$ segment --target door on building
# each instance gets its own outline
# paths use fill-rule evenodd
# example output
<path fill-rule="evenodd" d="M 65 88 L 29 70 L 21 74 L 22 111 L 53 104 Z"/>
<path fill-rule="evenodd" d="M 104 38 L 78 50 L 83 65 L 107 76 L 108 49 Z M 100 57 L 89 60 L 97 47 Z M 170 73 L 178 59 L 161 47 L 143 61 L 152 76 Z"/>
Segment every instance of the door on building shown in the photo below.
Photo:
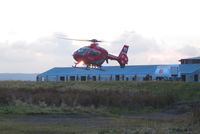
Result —
<path fill-rule="evenodd" d="M 92 76 L 92 80 L 95 81 L 96 81 L 96 76 Z"/>
<path fill-rule="evenodd" d="M 181 79 L 182 81 L 186 81 L 186 75 L 181 75 Z"/>
<path fill-rule="evenodd" d="M 200 75 L 196 74 L 194 76 L 194 81 L 197 82 L 198 82 L 199 78 L 199 76 Z"/>
<path fill-rule="evenodd" d="M 86 76 L 81 76 L 81 81 L 86 81 Z"/>
<path fill-rule="evenodd" d="M 126 76 L 122 75 L 122 79 L 124 82 L 125 77 Z"/>
<path fill-rule="evenodd" d="M 120 79 L 120 75 L 116 75 L 115 78 L 116 81 L 119 81 Z"/>

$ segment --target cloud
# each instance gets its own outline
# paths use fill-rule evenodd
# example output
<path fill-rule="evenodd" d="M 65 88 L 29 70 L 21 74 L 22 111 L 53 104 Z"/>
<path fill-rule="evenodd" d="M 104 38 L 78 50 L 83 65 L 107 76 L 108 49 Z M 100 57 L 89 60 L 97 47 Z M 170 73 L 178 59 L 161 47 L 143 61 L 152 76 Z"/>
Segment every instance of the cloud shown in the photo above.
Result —
<path fill-rule="evenodd" d="M 200 49 L 195 46 L 189 45 L 185 45 L 187 46 L 183 46 L 181 49 L 177 50 L 185 56 L 188 57 L 192 57 L 199 56 L 200 54 Z"/>
<path fill-rule="evenodd" d="M 161 49 L 155 39 L 152 39 L 146 38 L 139 34 L 133 31 L 129 32 L 127 32 L 129 31 L 125 32 L 119 37 L 114 41 L 111 44 L 109 48 L 111 50 L 118 55 L 121 50 L 121 49 L 125 43 L 126 44 L 129 45 L 128 58 L 129 56 L 129 64 L 148 64 L 152 61 L 151 60 L 152 55 L 160 51 L 161 51 Z"/>
<path fill-rule="evenodd" d="M 72 45 L 72 41 L 69 41 L 62 39 L 57 38 L 55 34 L 48 36 L 40 38 L 32 42 L 27 42 L 23 40 L 11 43 L 7 42 L 3 43 L 0 43 L 0 72 L 20 72 L 24 73 L 28 72 L 33 73 L 40 73 L 54 67 L 67 66 L 72 66 L 75 62 L 72 56 L 72 53 L 81 46 Z M 183 58 L 199 56 L 200 54 L 200 49 L 198 49 L 197 41 L 188 45 L 183 44 L 181 48 L 167 48 L 163 46 L 168 44 L 155 40 L 157 39 L 143 37 L 143 36 L 135 32 L 124 32 L 123 34 L 113 41 L 110 45 L 104 46 L 104 44 L 99 44 L 104 48 L 110 53 L 118 56 L 124 44 L 130 45 L 128 53 L 129 61 L 129 65 L 146 64 L 178 64 L 180 59 Z M 109 64 L 103 64 L 106 65 L 118 65 L 117 61 L 109 61 Z"/>
<path fill-rule="evenodd" d="M 2 72 L 40 72 L 55 66 L 71 66 L 73 63 L 72 53 L 76 48 L 76 46 L 72 45 L 72 42 L 70 41 L 65 40 L 56 38 L 55 34 L 50 36 L 41 38 L 33 42 L 18 41 L 13 43 L 10 43 L 6 45 L 2 43 L 0 45 L 0 65 L 1 63 L 0 70 Z"/>
<path fill-rule="evenodd" d="M 129 56 L 129 64 L 178 64 L 180 59 L 186 57 L 190 57 L 199 56 L 200 54 L 200 49 L 198 49 L 196 43 L 192 43 L 191 45 L 185 45 L 183 44 L 181 48 L 177 49 L 173 48 L 167 48 L 162 46 L 169 45 L 165 42 L 157 41 L 156 39 L 146 38 L 139 34 L 133 31 L 129 32 L 125 32 L 119 37 L 114 41 L 111 44 L 109 48 L 112 51 L 117 54 L 119 53 L 124 43 L 125 44 L 129 45 L 128 58 Z"/>
<path fill-rule="evenodd" d="M 131 32 L 125 32 L 117 39 L 112 43 L 113 47 L 115 47 L 115 48 L 124 45 L 122 44 L 126 44 L 130 46 L 129 52 L 131 53 L 134 52 L 134 54 L 145 53 L 143 52 L 152 51 L 158 51 L 159 49 L 158 45 L 157 44 L 156 40 L 152 39 L 145 38 L 139 34 L 133 31 Z"/>

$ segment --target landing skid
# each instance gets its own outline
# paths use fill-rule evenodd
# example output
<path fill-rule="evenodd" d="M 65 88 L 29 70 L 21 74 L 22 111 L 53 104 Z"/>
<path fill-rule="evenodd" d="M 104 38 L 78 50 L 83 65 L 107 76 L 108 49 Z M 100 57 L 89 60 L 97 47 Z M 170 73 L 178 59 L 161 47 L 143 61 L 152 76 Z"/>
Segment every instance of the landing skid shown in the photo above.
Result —
<path fill-rule="evenodd" d="M 104 70 L 100 67 L 95 68 L 97 67 L 88 67 L 90 66 L 84 67 L 77 67 L 76 65 L 71 67 L 81 69 L 88 70 L 92 70 L 93 69 L 95 70 L 106 71 Z"/>
<path fill-rule="evenodd" d="M 74 68 L 83 69 L 87 70 L 91 70 L 89 69 L 91 68 L 83 67 L 71 66 Z"/>

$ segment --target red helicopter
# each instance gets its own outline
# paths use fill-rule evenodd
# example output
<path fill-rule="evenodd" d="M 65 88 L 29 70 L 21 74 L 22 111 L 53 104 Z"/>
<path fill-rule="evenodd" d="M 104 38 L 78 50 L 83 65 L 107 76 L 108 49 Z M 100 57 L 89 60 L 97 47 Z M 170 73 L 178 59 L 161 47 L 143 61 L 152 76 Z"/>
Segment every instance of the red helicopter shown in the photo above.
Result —
<path fill-rule="evenodd" d="M 92 43 L 88 46 L 85 46 L 79 49 L 73 53 L 73 58 L 77 61 L 73 67 L 78 67 L 76 66 L 80 63 L 82 63 L 88 67 L 86 68 L 94 68 L 99 67 L 101 68 L 103 63 L 106 61 L 108 64 L 108 60 L 115 60 L 119 63 L 121 68 L 124 68 L 127 63 L 128 65 L 128 59 L 127 54 L 129 46 L 128 45 L 124 45 L 119 55 L 118 56 L 114 56 L 114 55 L 108 53 L 108 51 L 98 45 L 99 42 L 103 42 L 105 41 L 100 41 L 96 39 L 86 40 L 76 39 L 72 39 L 66 38 L 64 39 L 70 40 L 83 41 L 87 41 Z"/>

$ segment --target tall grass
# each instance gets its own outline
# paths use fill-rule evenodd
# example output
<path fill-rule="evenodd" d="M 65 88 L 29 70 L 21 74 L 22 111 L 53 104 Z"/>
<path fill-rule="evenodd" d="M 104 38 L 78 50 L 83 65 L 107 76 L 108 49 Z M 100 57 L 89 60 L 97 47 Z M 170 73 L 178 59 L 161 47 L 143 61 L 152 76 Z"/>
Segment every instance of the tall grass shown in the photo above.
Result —
<path fill-rule="evenodd" d="M 192 121 L 195 125 L 196 124 L 200 125 L 200 102 L 199 102 L 195 104 L 194 103 L 192 110 Z"/>
<path fill-rule="evenodd" d="M 178 102 L 192 101 L 196 101 L 200 99 L 200 83 L 167 82 L 120 82 L 65 82 L 31 82 L 9 81 L 0 81 L 0 106 L 11 106 L 16 105 L 20 102 L 27 105 L 33 105 L 51 107 L 60 107 L 62 106 L 74 108 L 77 107 L 91 107 L 98 108 L 102 107 L 107 108 L 119 108 L 131 110 L 136 110 L 148 107 L 148 108 L 159 109 L 172 105 Z"/>
<path fill-rule="evenodd" d="M 69 90 L 51 89 L 40 88 L 32 89 L 11 89 L 5 88 L 0 90 L 0 104 L 3 105 L 10 105 L 15 104 L 16 101 L 19 100 L 22 102 L 29 104 L 38 105 L 42 103 L 46 104 L 48 106 L 58 106 L 58 107 L 64 104 L 65 105 L 70 107 L 83 106 L 94 106 L 95 108 L 102 107 L 118 107 L 132 109 L 138 108 L 146 106 L 150 106 L 154 108 L 161 108 L 167 105 L 169 105 L 175 102 L 175 96 L 172 94 L 154 94 L 153 92 L 149 91 L 142 90 L 138 91 L 132 90 L 117 90 L 109 89 L 101 90 L 95 89 L 96 90 L 67 89 Z"/>

